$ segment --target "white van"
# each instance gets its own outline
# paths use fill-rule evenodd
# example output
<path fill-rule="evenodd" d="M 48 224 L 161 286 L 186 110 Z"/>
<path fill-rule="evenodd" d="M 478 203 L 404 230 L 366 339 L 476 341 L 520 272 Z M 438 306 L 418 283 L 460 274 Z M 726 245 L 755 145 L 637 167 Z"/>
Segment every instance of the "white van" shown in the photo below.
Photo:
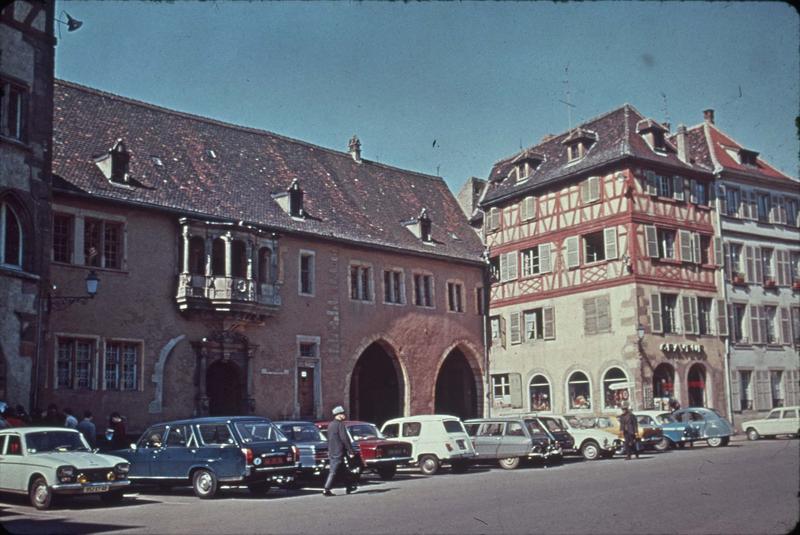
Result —
<path fill-rule="evenodd" d="M 444 462 L 450 465 L 453 472 L 464 472 L 476 454 L 471 441 L 461 421 L 458 417 L 446 415 L 420 415 L 416 416 L 396 418 L 389 420 L 383 424 L 381 431 L 386 437 L 399 439 L 412 444 L 412 456 L 414 460 L 413 464 L 418 465 L 423 474 L 432 475 L 436 473 Z"/>

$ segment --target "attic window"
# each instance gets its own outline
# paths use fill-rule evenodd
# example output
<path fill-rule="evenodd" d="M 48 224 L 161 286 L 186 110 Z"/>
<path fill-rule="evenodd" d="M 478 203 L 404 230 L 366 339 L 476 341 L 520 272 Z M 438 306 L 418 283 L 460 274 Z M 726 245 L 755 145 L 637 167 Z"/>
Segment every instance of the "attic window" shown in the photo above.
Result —
<path fill-rule="evenodd" d="M 514 165 L 513 172 L 514 173 L 517 181 L 522 181 L 527 180 L 544 160 L 544 156 L 530 150 L 526 150 L 515 158 L 512 162 Z"/>
<path fill-rule="evenodd" d="M 303 218 L 305 215 L 303 204 L 304 197 L 304 193 L 302 189 L 299 185 L 299 181 L 295 178 L 287 191 L 289 195 L 289 212 L 291 216 Z"/>
<path fill-rule="evenodd" d="M 432 234 L 432 226 L 430 217 L 428 216 L 427 209 L 424 207 L 418 217 L 409 220 L 402 223 L 407 229 L 424 243 L 433 243 Z"/>
<path fill-rule="evenodd" d="M 129 169 L 130 155 L 122 139 L 118 139 L 111 148 L 102 156 L 95 158 L 95 163 L 101 171 L 107 180 L 114 184 L 123 185 L 129 185 L 130 180 L 129 173 Z"/>
<path fill-rule="evenodd" d="M 209 158 L 213 159 L 217 159 L 217 154 L 214 150 L 210 149 L 208 149 L 207 151 L 206 149 L 206 154 Z"/>
<path fill-rule="evenodd" d="M 642 119 L 637 123 L 636 128 L 637 132 L 645 141 L 654 152 L 665 153 L 670 151 L 665 139 L 665 135 L 668 131 L 665 126 L 651 119 Z"/>
<path fill-rule="evenodd" d="M 576 161 L 584 157 L 592 146 L 597 140 L 597 134 L 579 127 L 571 132 L 561 143 L 567 147 L 567 156 L 569 162 Z"/>
<path fill-rule="evenodd" d="M 154 165 L 159 167 L 163 167 L 163 162 L 160 158 L 156 156 L 152 156 L 151 159 Z"/>
<path fill-rule="evenodd" d="M 756 167 L 758 166 L 757 160 L 759 153 L 754 151 L 748 150 L 740 147 L 739 151 L 739 160 L 742 165 L 746 165 Z"/>

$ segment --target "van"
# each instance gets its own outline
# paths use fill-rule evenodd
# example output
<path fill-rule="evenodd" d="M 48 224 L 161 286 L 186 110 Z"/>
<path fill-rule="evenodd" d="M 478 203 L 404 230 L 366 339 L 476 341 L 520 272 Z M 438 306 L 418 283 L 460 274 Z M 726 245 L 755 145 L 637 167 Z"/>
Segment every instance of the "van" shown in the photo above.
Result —
<path fill-rule="evenodd" d="M 418 466 L 423 474 L 430 475 L 437 473 L 443 463 L 449 464 L 452 471 L 457 473 L 465 471 L 476 455 L 471 441 L 461 421 L 458 417 L 446 415 L 420 415 L 416 416 L 396 418 L 389 420 L 383 424 L 381 431 L 386 437 L 397 438 L 412 444 L 412 456 L 414 460 L 411 464 Z"/>

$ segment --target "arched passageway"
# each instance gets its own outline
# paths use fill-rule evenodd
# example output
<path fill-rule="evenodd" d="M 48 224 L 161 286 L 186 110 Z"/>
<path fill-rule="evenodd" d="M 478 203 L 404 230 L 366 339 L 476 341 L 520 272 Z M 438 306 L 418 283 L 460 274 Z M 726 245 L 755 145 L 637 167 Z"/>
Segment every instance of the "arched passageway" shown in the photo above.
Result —
<path fill-rule="evenodd" d="M 403 404 L 405 387 L 400 369 L 395 357 L 387 352 L 382 345 L 376 342 L 370 345 L 360 356 L 353 370 L 350 385 L 350 418 L 374 423 L 379 426 L 388 419 L 403 415 L 404 409 Z"/>
<path fill-rule="evenodd" d="M 690 369 L 688 375 L 688 396 L 689 406 L 696 407 L 706 407 L 706 372 L 705 368 L 702 364 L 696 363 Z"/>
<path fill-rule="evenodd" d="M 461 350 L 457 348 L 451 351 L 446 358 L 438 374 L 435 391 L 435 413 L 440 414 L 449 414 L 464 419 L 478 416 L 476 384 L 476 378 L 465 356 Z"/>

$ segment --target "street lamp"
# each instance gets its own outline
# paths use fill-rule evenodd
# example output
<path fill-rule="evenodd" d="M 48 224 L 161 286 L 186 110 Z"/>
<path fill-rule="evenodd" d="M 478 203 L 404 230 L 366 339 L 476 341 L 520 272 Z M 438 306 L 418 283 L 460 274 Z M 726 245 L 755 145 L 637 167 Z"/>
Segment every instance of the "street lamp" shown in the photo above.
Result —
<path fill-rule="evenodd" d="M 644 326 L 640 323 L 639 322 L 637 329 L 637 336 L 640 343 L 643 339 L 645 334 L 645 330 Z"/>
<path fill-rule="evenodd" d="M 76 303 L 86 301 L 94 298 L 98 291 L 100 279 L 94 270 L 92 270 L 86 275 L 85 284 L 87 296 L 58 296 L 48 295 L 48 309 L 63 310 Z"/>

